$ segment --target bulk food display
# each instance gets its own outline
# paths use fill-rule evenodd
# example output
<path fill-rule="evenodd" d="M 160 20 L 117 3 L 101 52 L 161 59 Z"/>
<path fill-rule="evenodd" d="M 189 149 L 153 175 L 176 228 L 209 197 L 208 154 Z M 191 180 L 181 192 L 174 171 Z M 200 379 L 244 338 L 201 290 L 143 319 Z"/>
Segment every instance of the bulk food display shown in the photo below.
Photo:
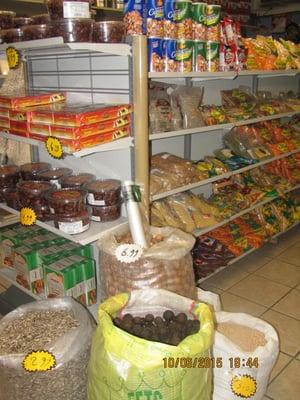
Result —
<path fill-rule="evenodd" d="M 14 274 L 17 283 L 32 293 L 38 295 L 42 298 L 51 298 L 69 296 L 74 298 L 85 306 L 89 306 L 96 303 L 97 298 L 95 262 L 93 258 L 92 245 L 80 245 L 49 232 L 46 230 L 37 226 L 25 227 L 17 224 L 10 227 L 2 228 L 0 232 L 1 243 L 0 246 L 0 268 L 9 268 Z"/>
<path fill-rule="evenodd" d="M 18 308 L 3 318 L 0 323 L 0 400 L 21 398 L 25 400 L 34 399 L 45 399 L 70 398 L 78 400 L 87 400 L 87 371 L 90 354 L 91 341 L 94 329 L 94 322 L 86 309 L 72 299 L 55 299 L 46 301 L 33 302 Z M 31 353 L 41 351 L 50 356 L 45 364 L 48 368 L 41 366 L 40 371 L 36 372 L 34 360 L 32 364 L 26 361 Z"/>
<path fill-rule="evenodd" d="M 117 295 L 107 300 L 100 306 L 98 314 L 99 322 L 93 341 L 89 369 L 88 394 L 89 400 L 95 400 L 100 398 L 104 400 L 124 400 L 135 396 L 135 393 L 145 393 L 149 396 L 171 400 L 178 398 L 194 400 L 202 399 L 209 400 L 211 396 L 211 378 L 212 372 L 210 368 L 186 368 L 184 376 L 182 368 L 164 368 L 164 362 L 168 363 L 169 359 L 180 357 L 184 359 L 209 356 L 213 338 L 213 320 L 209 307 L 203 304 L 164 290 L 154 289 L 145 289 Z M 163 334 L 163 338 L 155 336 L 154 329 L 150 327 L 153 323 L 149 321 L 149 326 L 142 329 L 142 337 L 132 332 L 128 325 L 133 321 L 142 322 L 145 315 L 147 320 L 155 318 L 156 323 L 163 324 L 163 316 L 169 331 L 166 336 L 172 335 L 171 342 L 165 343 L 166 339 L 162 327 L 158 330 Z M 172 321 L 174 313 L 179 321 L 188 319 L 193 326 L 191 330 L 187 329 L 191 334 L 180 340 L 184 336 L 177 337 L 185 323 Z M 133 324 L 134 330 L 140 329 L 141 325 Z"/>

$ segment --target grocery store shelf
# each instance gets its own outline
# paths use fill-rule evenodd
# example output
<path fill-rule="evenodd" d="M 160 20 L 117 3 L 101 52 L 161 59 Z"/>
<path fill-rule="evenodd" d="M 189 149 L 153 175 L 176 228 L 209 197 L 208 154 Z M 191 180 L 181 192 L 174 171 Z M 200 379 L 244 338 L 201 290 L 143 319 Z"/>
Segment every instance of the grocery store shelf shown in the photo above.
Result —
<path fill-rule="evenodd" d="M 259 70 L 245 70 L 238 72 L 234 71 L 222 72 L 150 72 L 148 75 L 149 78 L 153 79 L 166 78 L 164 79 L 179 78 L 187 78 L 210 79 L 235 79 L 240 76 L 252 76 L 265 77 L 288 76 L 294 76 L 300 73 L 300 70 L 293 69 L 291 70 L 273 70 L 269 71 Z"/>
<path fill-rule="evenodd" d="M 234 123 L 225 123 L 227 124 L 222 124 L 209 126 L 187 129 L 176 131 L 165 132 L 152 134 L 149 135 L 149 140 L 155 140 L 173 137 L 180 136 L 182 136 L 194 134 L 203 133 L 215 131 L 230 130 L 234 127 Z"/>
<path fill-rule="evenodd" d="M 300 112 L 292 111 L 290 112 L 276 114 L 254 118 L 249 119 L 235 122 L 234 125 L 237 126 L 242 126 L 261 122 L 266 121 L 283 118 L 288 117 L 292 117 L 298 114 Z"/>
<path fill-rule="evenodd" d="M 225 219 L 221 222 L 203 229 L 196 229 L 193 233 L 196 237 L 203 235 L 228 223 L 241 216 L 250 212 L 257 208 L 266 204 L 282 196 L 279 195 L 277 196 L 269 197 L 264 200 L 260 202 L 256 203 L 250 207 L 241 211 L 241 212 L 235 214 L 229 218 Z M 292 188 L 285 191 L 284 192 L 285 194 L 300 188 L 300 183 Z"/>
<path fill-rule="evenodd" d="M 258 250 L 262 249 L 263 246 L 262 246 L 258 248 L 252 248 L 252 249 L 229 261 L 229 263 L 225 266 L 219 268 L 214 271 L 213 273 L 206 276 L 202 278 L 197 281 L 197 285 L 206 280 L 217 274 L 231 265 L 239 261 L 245 257 Z M 286 233 L 292 229 L 299 225 L 300 222 L 297 222 L 285 230 L 278 233 L 274 235 L 265 242 L 264 244 L 269 243 L 274 239 Z"/>
<path fill-rule="evenodd" d="M 290 152 L 284 153 L 278 156 L 266 159 L 257 163 L 232 171 L 203 180 L 183 186 L 161 193 L 155 195 L 151 197 L 151 201 L 159 200 L 160 199 L 165 198 L 172 195 L 194 189 L 198 187 L 206 185 L 223 179 L 227 179 L 233 176 L 250 170 L 261 166 L 287 157 L 300 152 L 300 149 L 297 149 Z"/>
<path fill-rule="evenodd" d="M 22 286 L 18 283 L 16 281 L 16 273 L 14 270 L 7 268 L 1 268 L 0 271 L 0 277 L 9 284 L 11 284 L 15 286 L 22 291 L 33 298 L 37 300 L 41 300 L 45 298 L 43 295 L 37 295 L 33 293 L 29 290 Z"/>
<path fill-rule="evenodd" d="M 108 7 L 102 7 L 92 6 L 91 8 L 95 10 L 103 11 L 112 12 L 122 13 L 124 12 L 123 8 L 121 9 L 114 8 Z"/>
<path fill-rule="evenodd" d="M 46 52 L 54 50 L 56 53 L 60 51 L 60 52 L 64 53 L 69 50 L 77 51 L 100 52 L 110 54 L 123 56 L 127 56 L 131 55 L 131 48 L 130 44 L 120 43 L 64 43 L 62 36 L 53 38 L 27 41 L 0 45 L 0 52 L 7 50 L 5 49 L 12 46 L 17 49 L 29 51 L 42 50 Z"/>
<path fill-rule="evenodd" d="M 74 235 L 70 235 L 65 233 L 58 229 L 54 226 L 53 222 L 44 222 L 37 220 L 36 224 L 58 235 L 80 244 L 83 245 L 89 244 L 96 241 L 105 233 L 110 231 L 114 229 L 118 226 L 121 226 L 127 223 L 127 219 L 124 217 L 122 217 L 117 220 L 110 222 L 98 222 L 90 221 L 90 228 L 86 231 L 82 233 Z M 0 208 L 9 211 L 14 214 L 18 216 L 20 215 L 19 211 L 13 209 L 2 203 L 0 203 Z"/>
<path fill-rule="evenodd" d="M 77 158 L 83 157 L 92 154 L 97 153 L 117 150 L 129 148 L 129 147 L 133 146 L 133 137 L 124 137 L 126 138 L 121 138 L 114 141 L 97 145 L 97 146 L 85 148 L 79 151 L 75 152 L 65 152 L 66 155 L 73 156 Z M 45 148 L 45 142 L 43 141 L 33 139 L 15 135 L 4 132 L 0 132 L 0 138 L 3 138 L 11 140 Z"/>
<path fill-rule="evenodd" d="M 299 111 L 289 111 L 291 112 L 270 115 L 261 117 L 238 121 L 231 123 L 222 124 L 200 127 L 196 128 L 186 129 L 175 131 L 166 132 L 151 134 L 149 136 L 149 140 L 157 140 L 164 139 L 172 137 L 182 136 L 196 134 L 220 131 L 229 131 L 237 126 L 242 126 L 255 123 L 276 119 L 287 117 L 292 117 L 295 115 L 299 114 Z"/>

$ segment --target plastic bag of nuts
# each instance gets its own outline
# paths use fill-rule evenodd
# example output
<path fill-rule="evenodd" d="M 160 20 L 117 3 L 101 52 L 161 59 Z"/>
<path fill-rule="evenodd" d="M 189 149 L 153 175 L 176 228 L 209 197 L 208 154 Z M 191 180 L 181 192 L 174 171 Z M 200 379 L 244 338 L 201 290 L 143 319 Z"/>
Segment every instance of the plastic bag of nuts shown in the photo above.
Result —
<path fill-rule="evenodd" d="M 196 299 L 197 297 L 191 256 L 190 251 L 194 244 L 195 240 L 192 236 L 177 229 L 168 227 L 164 228 L 160 228 L 150 227 L 150 234 L 152 237 L 150 247 L 144 251 L 141 257 L 137 261 L 127 264 L 118 260 L 115 254 L 118 247 L 122 244 L 130 242 L 126 239 L 128 231 L 128 225 L 123 225 L 100 238 L 98 245 L 100 252 L 100 269 L 101 293 L 102 299 L 109 297 L 118 293 L 129 292 L 136 289 L 153 288 L 165 289 L 190 298 Z"/>
<path fill-rule="evenodd" d="M 211 400 L 212 372 L 211 366 L 192 368 L 194 360 L 209 360 L 211 346 L 213 339 L 213 318 L 208 306 L 162 289 L 135 290 L 131 293 L 120 294 L 105 301 L 99 308 L 99 323 L 93 339 L 88 380 L 88 400 L 103 400 L 116 399 L 120 400 L 137 399 L 135 393 L 142 393 L 140 399 L 195 400 Z M 184 315 L 194 322 L 198 322 L 198 329 L 178 343 L 175 337 L 182 326 L 177 320 L 168 324 L 168 331 L 172 337 L 172 343 L 166 344 L 160 341 L 154 341 L 149 327 L 144 327 L 142 337 L 137 336 L 114 325 L 112 319 L 125 319 L 125 314 L 134 316 L 134 326 L 138 327 L 137 320 L 141 320 L 143 316 L 159 319 L 164 324 L 162 317 L 167 309 L 172 313 Z M 159 335 L 163 340 L 164 334 L 161 330 Z"/>
<path fill-rule="evenodd" d="M 13 400 L 17 399 L 28 400 L 55 400 L 60 399 L 87 400 L 87 370 L 90 353 L 90 348 L 94 327 L 94 323 L 89 313 L 78 303 L 70 298 L 64 298 L 30 303 L 18 308 L 3 318 L 0 323 L 0 400 Z M 30 363 L 23 363 L 30 353 L 38 349 L 52 354 L 50 361 L 51 369 L 47 370 L 43 363 L 38 364 L 40 368 L 37 372 L 28 372 L 25 367 L 30 370 Z M 57 361 L 51 365 L 51 360 Z"/>

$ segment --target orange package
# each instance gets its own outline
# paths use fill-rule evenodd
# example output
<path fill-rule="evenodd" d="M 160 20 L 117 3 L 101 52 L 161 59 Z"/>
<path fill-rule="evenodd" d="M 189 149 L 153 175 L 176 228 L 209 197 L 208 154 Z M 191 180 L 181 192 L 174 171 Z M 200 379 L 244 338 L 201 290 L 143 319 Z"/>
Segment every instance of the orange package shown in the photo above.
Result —
<path fill-rule="evenodd" d="M 12 109 L 17 110 L 22 108 L 49 104 L 59 102 L 63 102 L 67 99 L 65 93 L 59 92 L 53 92 L 55 93 L 50 93 L 28 96 L 0 96 L 0 107 Z"/>

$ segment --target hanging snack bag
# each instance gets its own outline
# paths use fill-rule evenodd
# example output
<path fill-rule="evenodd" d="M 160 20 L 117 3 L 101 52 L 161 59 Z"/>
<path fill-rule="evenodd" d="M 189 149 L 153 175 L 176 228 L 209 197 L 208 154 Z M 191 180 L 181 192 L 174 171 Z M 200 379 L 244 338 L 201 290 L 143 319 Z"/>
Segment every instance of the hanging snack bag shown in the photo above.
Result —
<path fill-rule="evenodd" d="M 218 5 L 207 4 L 206 11 L 206 40 L 217 42 L 221 41 L 220 40 L 220 25 L 221 7 L 222 6 Z"/>
<path fill-rule="evenodd" d="M 101 304 L 98 312 L 99 318 L 99 323 L 93 342 L 89 367 L 88 400 L 95 400 L 161 399 L 172 400 L 209 400 L 211 396 L 211 367 L 206 368 L 200 363 L 210 356 L 210 349 L 213 337 L 213 323 L 212 314 L 208 306 L 202 303 L 193 301 L 165 290 L 153 289 L 135 291 L 114 296 Z M 200 329 L 194 334 L 188 336 L 176 345 L 165 344 L 159 341 L 149 340 L 149 329 L 142 329 L 144 338 L 138 337 L 137 326 L 134 321 L 134 329 L 137 334 L 129 333 L 130 327 L 126 331 L 114 325 L 113 320 L 121 322 L 126 318 L 137 322 L 142 320 L 143 316 L 160 321 L 167 309 L 170 315 L 181 313 L 190 319 L 200 322 Z"/>
<path fill-rule="evenodd" d="M 147 8 L 147 36 L 151 37 L 162 38 L 163 38 L 164 28 L 163 17 L 164 15 L 163 0 L 147 0 L 146 4 Z"/>
<path fill-rule="evenodd" d="M 145 0 L 124 0 L 124 16 L 123 20 L 125 28 L 125 35 L 139 35 L 146 34 L 147 7 L 146 6 Z"/>
<path fill-rule="evenodd" d="M 193 30 L 193 39 L 195 40 L 199 40 L 203 41 L 206 40 L 206 24 L 205 26 L 206 18 L 206 8 L 207 4 L 205 3 L 192 3 L 192 8 Z"/>

